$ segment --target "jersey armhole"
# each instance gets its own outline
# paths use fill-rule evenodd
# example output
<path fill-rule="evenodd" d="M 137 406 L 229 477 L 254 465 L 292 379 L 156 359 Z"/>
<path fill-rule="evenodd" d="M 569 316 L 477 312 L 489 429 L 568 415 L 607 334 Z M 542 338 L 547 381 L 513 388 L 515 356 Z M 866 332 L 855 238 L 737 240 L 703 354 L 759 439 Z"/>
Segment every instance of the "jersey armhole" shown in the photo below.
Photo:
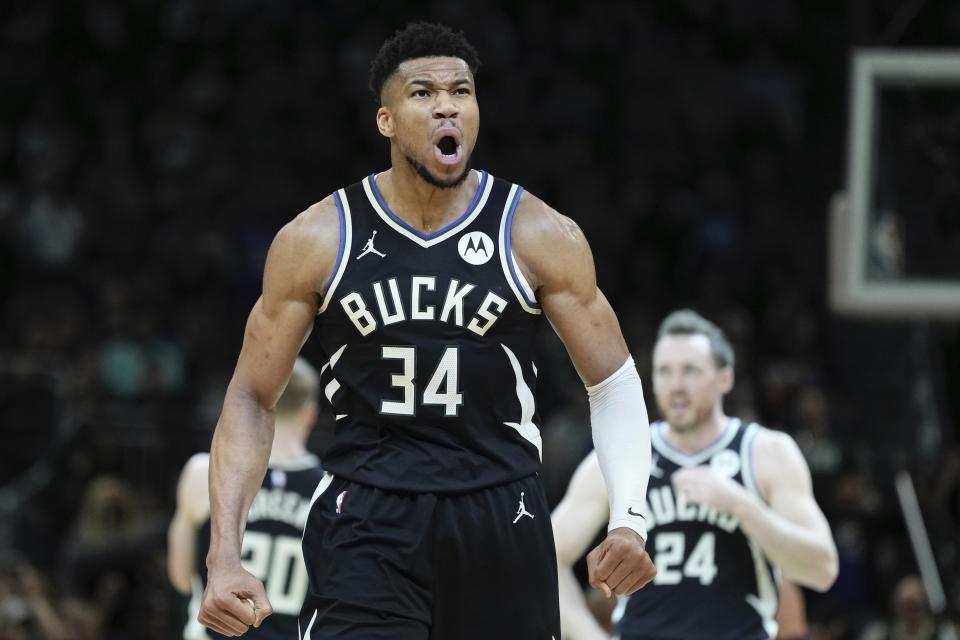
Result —
<path fill-rule="evenodd" d="M 761 500 L 765 504 L 769 503 L 760 488 L 755 475 L 753 465 L 753 450 L 755 440 L 761 429 L 757 423 L 752 423 L 746 427 L 746 431 L 742 439 L 740 448 L 741 464 L 741 472 L 744 483 L 748 490 Z"/>
<path fill-rule="evenodd" d="M 316 314 L 321 314 L 326 310 L 339 282 L 342 278 L 351 249 L 352 239 L 352 229 L 350 207 L 344 190 L 340 189 L 333 194 L 338 213 L 339 227 L 339 243 L 336 261 L 329 277 L 321 293 L 322 302 Z"/>
<path fill-rule="evenodd" d="M 507 197 L 502 216 L 499 237 L 499 250 L 503 272 L 506 280 L 524 311 L 536 315 L 542 314 L 541 307 L 535 296 L 534 292 L 522 272 L 517 266 L 511 243 L 512 225 L 517 206 L 524 189 L 513 183 Z"/>

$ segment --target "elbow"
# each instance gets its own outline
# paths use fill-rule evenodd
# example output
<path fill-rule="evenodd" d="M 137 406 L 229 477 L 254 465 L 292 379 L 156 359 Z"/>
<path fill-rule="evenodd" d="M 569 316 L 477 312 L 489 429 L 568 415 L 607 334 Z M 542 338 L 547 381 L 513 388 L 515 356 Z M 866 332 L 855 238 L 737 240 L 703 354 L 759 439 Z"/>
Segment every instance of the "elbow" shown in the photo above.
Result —
<path fill-rule="evenodd" d="M 829 590 L 833 585 L 837 579 L 839 567 L 836 549 L 831 545 L 830 549 L 826 550 L 822 557 L 816 559 L 810 566 L 810 571 L 805 580 L 798 580 L 797 582 L 810 589 L 819 593 L 823 593 Z"/>
<path fill-rule="evenodd" d="M 812 588 L 821 593 L 825 592 L 831 588 L 837 579 L 839 570 L 839 565 L 836 548 L 831 548 L 827 556 L 826 560 L 822 563 L 820 579 L 819 583 Z"/>
<path fill-rule="evenodd" d="M 250 420 L 263 421 L 271 411 L 276 401 L 276 397 L 270 399 L 261 391 L 233 380 L 228 386 L 225 395 L 220 417 L 215 432 L 215 440 L 218 432 L 225 427 L 232 429 L 234 424 Z"/>
<path fill-rule="evenodd" d="M 266 411 L 270 409 L 272 405 L 268 406 L 268 401 L 258 390 L 248 384 L 241 383 L 235 377 L 228 386 L 225 395 L 225 406 L 228 404 L 236 406 L 238 405 L 247 409 L 251 408 L 255 408 Z"/>

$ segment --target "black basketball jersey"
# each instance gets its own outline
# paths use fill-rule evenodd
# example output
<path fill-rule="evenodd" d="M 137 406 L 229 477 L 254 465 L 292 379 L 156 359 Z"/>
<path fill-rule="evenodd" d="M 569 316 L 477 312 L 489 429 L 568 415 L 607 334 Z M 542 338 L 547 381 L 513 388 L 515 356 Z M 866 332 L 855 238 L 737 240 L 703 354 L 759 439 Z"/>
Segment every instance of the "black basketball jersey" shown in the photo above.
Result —
<path fill-rule="evenodd" d="M 379 193 L 374 175 L 334 194 L 340 217 L 341 244 L 336 266 L 324 291 L 314 331 L 328 360 L 321 369 L 321 387 L 336 419 L 332 444 L 324 454 L 324 465 L 332 474 L 376 487 L 413 492 L 461 492 L 508 482 L 538 471 L 541 445 L 535 410 L 536 367 L 533 361 L 533 336 L 541 311 L 530 287 L 515 264 L 511 248 L 511 225 L 522 188 L 480 172 L 473 172 L 480 184 L 470 206 L 449 225 L 428 235 L 410 226 L 392 211 Z"/>
<path fill-rule="evenodd" d="M 301 548 L 303 532 L 312 497 L 323 476 L 319 459 L 311 454 L 296 460 L 270 464 L 262 485 L 251 506 L 242 542 L 241 555 L 243 566 L 263 582 L 274 613 L 256 629 L 251 629 L 243 637 L 261 640 L 283 640 L 299 637 L 298 616 L 307 591 L 308 579 Z M 210 541 L 210 523 L 208 519 L 197 531 L 194 586 L 184 636 L 185 640 L 203 640 L 225 637 L 200 625 L 197 618 L 207 577 L 205 560 Z"/>
<path fill-rule="evenodd" d="M 646 547 L 658 571 L 655 581 L 631 596 L 620 600 L 614 614 L 614 620 L 621 637 L 654 640 L 765 640 L 776 636 L 777 625 L 774 619 L 778 606 L 778 573 L 756 545 L 742 533 L 734 516 L 687 502 L 672 489 L 671 476 L 677 469 L 708 464 L 717 472 L 733 479 L 761 498 L 751 467 L 751 447 L 756 434 L 763 428 L 756 424 L 745 425 L 738 419 L 729 417 L 725 430 L 713 444 L 697 454 L 687 454 L 672 447 L 663 435 L 668 426 L 663 421 L 650 425 L 653 459 L 647 497 L 649 536 Z"/>

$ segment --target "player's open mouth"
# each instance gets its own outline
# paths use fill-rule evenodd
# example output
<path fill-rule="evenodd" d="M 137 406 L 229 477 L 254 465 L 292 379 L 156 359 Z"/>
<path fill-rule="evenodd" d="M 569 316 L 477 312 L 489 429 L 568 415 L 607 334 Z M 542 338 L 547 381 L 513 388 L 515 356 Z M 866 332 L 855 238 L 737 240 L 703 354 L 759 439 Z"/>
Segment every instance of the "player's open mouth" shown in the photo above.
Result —
<path fill-rule="evenodd" d="M 435 156 L 440 163 L 446 165 L 454 165 L 460 162 L 463 154 L 462 147 L 454 136 L 448 135 L 442 137 L 435 145 Z"/>

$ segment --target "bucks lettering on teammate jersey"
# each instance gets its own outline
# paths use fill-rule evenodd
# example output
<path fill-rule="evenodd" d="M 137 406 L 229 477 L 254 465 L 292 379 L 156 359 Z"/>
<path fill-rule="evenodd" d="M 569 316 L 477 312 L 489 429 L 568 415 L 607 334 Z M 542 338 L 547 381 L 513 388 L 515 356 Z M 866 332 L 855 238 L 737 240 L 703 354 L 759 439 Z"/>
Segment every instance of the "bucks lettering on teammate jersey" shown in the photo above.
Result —
<path fill-rule="evenodd" d="M 304 527 L 313 494 L 324 475 L 317 456 L 308 455 L 299 459 L 270 465 L 260 490 L 256 495 L 250 509 L 241 549 L 242 565 L 263 582 L 274 613 L 257 629 L 252 629 L 243 637 L 258 640 L 283 640 L 299 637 L 298 616 L 306 594 L 308 579 L 301 548 Z M 198 529 L 197 536 L 193 597 L 189 606 L 187 626 L 184 631 L 185 640 L 202 640 L 225 637 L 201 626 L 196 620 L 207 578 L 205 560 L 210 540 L 210 525 L 209 520 Z"/>
<path fill-rule="evenodd" d="M 628 598 L 620 599 L 613 619 L 623 639 L 668 640 L 764 640 L 775 637 L 777 626 L 774 620 L 778 605 L 777 573 L 755 544 L 742 533 L 734 516 L 687 502 L 672 489 L 671 475 L 680 468 L 709 465 L 717 472 L 741 484 L 759 497 L 760 493 L 752 473 L 751 450 L 753 440 L 762 427 L 731 418 L 717 441 L 699 453 L 687 454 L 672 447 L 663 435 L 668 426 L 661 421 L 650 426 L 653 458 L 646 505 L 649 533 L 646 547 L 658 571 L 655 581 Z"/>
<path fill-rule="evenodd" d="M 534 405 L 536 371 L 532 355 L 534 330 L 541 311 L 511 252 L 511 225 L 522 189 L 482 172 L 473 172 L 480 185 L 468 209 L 447 226 L 428 235 L 410 226 L 392 211 L 378 191 L 375 175 L 334 194 L 340 217 L 340 249 L 336 266 L 324 290 L 314 332 L 327 359 L 321 370 L 321 387 L 336 419 L 333 443 L 323 456 L 326 470 L 353 481 L 394 490 L 425 492 L 461 492 L 512 481 L 538 471 L 541 445 Z"/>

